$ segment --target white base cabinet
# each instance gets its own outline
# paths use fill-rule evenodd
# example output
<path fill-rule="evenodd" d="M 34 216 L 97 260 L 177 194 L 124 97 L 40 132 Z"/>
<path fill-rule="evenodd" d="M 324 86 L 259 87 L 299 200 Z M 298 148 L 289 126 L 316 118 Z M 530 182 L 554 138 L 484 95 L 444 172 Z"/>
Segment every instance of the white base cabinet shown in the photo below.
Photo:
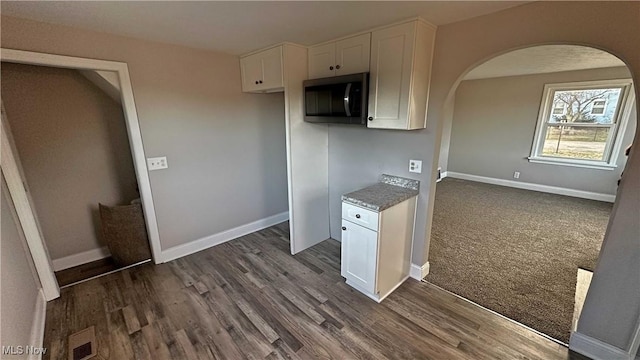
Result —
<path fill-rule="evenodd" d="M 376 265 L 378 238 L 377 232 L 355 224 L 343 219 L 342 224 L 343 235 L 342 233 L 341 275 L 346 278 L 350 283 L 367 292 L 372 294 L 376 292 Z"/>
<path fill-rule="evenodd" d="M 346 278 L 346 283 L 375 301 L 380 302 L 405 281 L 409 277 L 411 252 L 416 204 L 416 196 L 378 213 L 346 202 L 342 203 L 341 275 Z"/>

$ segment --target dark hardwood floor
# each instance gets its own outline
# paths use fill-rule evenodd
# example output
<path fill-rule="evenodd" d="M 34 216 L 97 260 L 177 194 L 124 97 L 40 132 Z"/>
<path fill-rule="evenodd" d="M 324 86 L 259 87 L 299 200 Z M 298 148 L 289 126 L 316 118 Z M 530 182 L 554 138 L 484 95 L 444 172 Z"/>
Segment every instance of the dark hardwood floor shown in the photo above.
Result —
<path fill-rule="evenodd" d="M 288 224 L 284 223 L 162 265 L 147 264 L 62 289 L 62 296 L 48 304 L 44 345 L 49 349 L 45 358 L 68 359 L 67 336 L 94 324 L 98 346 L 98 359 L 392 359 L 582 359 L 565 348 L 521 326 L 476 306 L 430 284 L 410 279 L 379 305 L 346 285 L 340 275 L 340 244 L 330 239 L 295 256 L 289 255 Z"/>
<path fill-rule="evenodd" d="M 119 268 L 115 263 L 111 257 L 102 259 L 55 272 L 55 275 L 58 282 L 59 286 L 64 286 L 87 279 L 116 270 Z"/>

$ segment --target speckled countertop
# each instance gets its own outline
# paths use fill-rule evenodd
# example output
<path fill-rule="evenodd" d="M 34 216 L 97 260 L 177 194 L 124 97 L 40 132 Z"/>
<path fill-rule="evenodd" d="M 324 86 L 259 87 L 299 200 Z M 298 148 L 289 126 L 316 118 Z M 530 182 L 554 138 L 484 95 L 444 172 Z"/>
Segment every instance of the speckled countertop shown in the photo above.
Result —
<path fill-rule="evenodd" d="M 375 211 L 380 212 L 404 201 L 414 196 L 417 196 L 419 192 L 419 181 L 395 176 L 387 175 L 382 175 L 379 183 L 341 196 L 343 201 L 358 206 Z"/>

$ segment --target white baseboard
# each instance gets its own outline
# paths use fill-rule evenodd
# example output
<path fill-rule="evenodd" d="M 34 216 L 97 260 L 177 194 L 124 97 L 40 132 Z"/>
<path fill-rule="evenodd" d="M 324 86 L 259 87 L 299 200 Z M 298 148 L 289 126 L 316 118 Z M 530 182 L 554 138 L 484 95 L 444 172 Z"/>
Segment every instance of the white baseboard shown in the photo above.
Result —
<path fill-rule="evenodd" d="M 448 177 L 448 171 L 443 171 L 445 172 L 441 172 L 441 179 L 443 179 L 447 177 Z"/>
<path fill-rule="evenodd" d="M 549 193 L 575 197 L 608 202 L 615 203 L 615 195 L 591 192 L 566 188 L 530 183 L 508 180 L 481 176 L 448 171 L 447 174 L 448 177 L 479 182 L 503 186 L 523 189 Z"/>
<path fill-rule="evenodd" d="M 410 277 L 416 280 L 420 281 L 425 277 L 428 275 L 430 266 L 429 262 L 428 262 L 421 266 L 412 263 L 411 265 L 410 272 Z"/>
<path fill-rule="evenodd" d="M 570 339 L 569 346 L 570 349 L 581 354 L 589 357 L 595 360 L 634 360 L 634 355 L 616 347 L 578 332 L 572 332 Z"/>
<path fill-rule="evenodd" d="M 80 265 L 90 262 L 102 259 L 110 256 L 110 253 L 107 247 L 101 247 L 103 248 L 94 249 L 80 253 L 52 260 L 53 267 L 54 271 L 58 271 L 66 269 Z"/>
<path fill-rule="evenodd" d="M 41 288 L 39 291 L 34 310 L 34 315 L 31 329 L 30 340 L 29 346 L 33 346 L 35 348 L 43 348 L 44 340 L 45 323 L 46 315 L 46 302 L 43 290 Z M 34 353 L 29 356 L 30 360 L 42 359 L 42 354 L 37 355 Z"/>
<path fill-rule="evenodd" d="M 289 212 L 285 212 L 262 219 L 228 230 L 180 245 L 162 251 L 162 262 L 166 262 L 195 253 L 228 241 L 274 225 L 280 223 L 289 219 Z"/>

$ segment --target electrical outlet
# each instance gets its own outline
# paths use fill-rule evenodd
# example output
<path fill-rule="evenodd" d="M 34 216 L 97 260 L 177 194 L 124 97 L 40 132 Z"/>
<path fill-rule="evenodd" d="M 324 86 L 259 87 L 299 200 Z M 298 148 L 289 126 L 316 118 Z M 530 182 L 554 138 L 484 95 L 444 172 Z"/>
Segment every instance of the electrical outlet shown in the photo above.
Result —
<path fill-rule="evenodd" d="M 519 179 L 520 175 L 520 172 L 519 171 L 515 171 L 513 176 L 515 179 Z"/>
<path fill-rule="evenodd" d="M 421 173 L 422 169 L 422 161 L 420 160 L 410 160 L 409 165 L 409 172 L 417 173 Z"/>
<path fill-rule="evenodd" d="M 148 170 L 151 171 L 157 170 L 169 168 L 168 167 L 167 157 L 156 157 L 154 158 L 147 158 L 147 162 Z"/>

